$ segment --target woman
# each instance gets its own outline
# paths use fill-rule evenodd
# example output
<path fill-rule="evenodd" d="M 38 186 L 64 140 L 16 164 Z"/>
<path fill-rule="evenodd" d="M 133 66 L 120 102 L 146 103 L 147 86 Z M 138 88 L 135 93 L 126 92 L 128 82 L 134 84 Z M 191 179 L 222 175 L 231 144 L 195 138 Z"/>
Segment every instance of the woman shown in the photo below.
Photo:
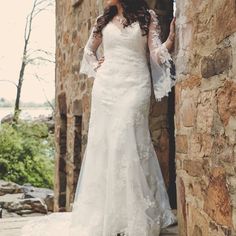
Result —
<path fill-rule="evenodd" d="M 149 10 L 145 0 L 107 0 L 107 6 L 102 14 L 97 18 L 88 41 L 85 47 L 80 73 L 95 78 L 92 91 L 92 99 L 87 146 L 85 151 L 75 195 L 72 212 L 44 217 L 38 222 L 30 222 L 22 229 L 22 235 L 27 236 L 47 235 L 54 236 L 64 235 L 75 236 L 155 236 L 160 235 L 160 230 L 176 222 L 176 218 L 171 211 L 169 201 L 158 160 L 151 140 L 148 123 L 148 119 L 151 91 L 151 75 L 155 98 L 158 100 L 167 95 L 174 83 L 170 70 L 170 62 L 171 58 L 169 52 L 173 49 L 175 32 L 174 27 L 175 18 L 171 21 L 169 38 L 162 44 L 159 38 L 160 30 L 156 14 L 153 10 Z M 102 44 L 105 52 L 103 57 L 98 57 L 99 49 Z"/>

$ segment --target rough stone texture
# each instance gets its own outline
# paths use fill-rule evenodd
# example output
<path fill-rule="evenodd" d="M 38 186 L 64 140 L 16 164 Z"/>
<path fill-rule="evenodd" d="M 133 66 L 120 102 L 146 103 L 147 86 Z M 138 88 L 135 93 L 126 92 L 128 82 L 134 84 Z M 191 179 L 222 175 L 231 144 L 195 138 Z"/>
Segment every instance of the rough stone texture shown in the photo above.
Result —
<path fill-rule="evenodd" d="M 212 173 L 210 177 L 210 181 L 207 189 L 204 204 L 204 209 L 209 216 L 213 219 L 219 224 L 224 225 L 231 227 L 232 225 L 232 216 L 230 200 L 229 192 L 227 186 L 226 182 L 226 178 L 224 168 L 220 167 L 217 167 L 212 170 Z"/>
<path fill-rule="evenodd" d="M 90 96 L 93 79 L 78 75 L 81 59 L 83 55 L 83 48 L 87 40 L 90 30 L 95 18 L 98 14 L 97 2 L 92 0 L 84 1 L 68 1 L 64 0 L 56 2 L 56 9 L 57 23 L 56 27 L 57 41 L 56 59 L 57 57 L 56 72 L 56 111 L 55 126 L 56 144 L 55 187 L 54 186 L 55 198 L 54 211 L 67 211 L 71 210 L 71 202 L 72 204 L 81 163 L 86 143 L 90 105 Z"/>
<path fill-rule="evenodd" d="M 22 200 L 24 198 L 24 194 L 22 193 L 13 193 L 11 194 L 6 194 L 2 196 L 0 196 L 0 208 L 2 208 L 4 204 L 14 202 L 20 200 Z"/>
<path fill-rule="evenodd" d="M 230 69 L 231 69 L 232 65 L 232 50 L 230 47 L 226 47 L 228 48 L 218 49 L 210 55 L 203 58 L 201 62 L 202 77 L 207 78 L 223 73 L 225 70 Z"/>
<path fill-rule="evenodd" d="M 22 193 L 23 193 L 23 191 L 22 186 L 19 185 L 13 182 L 8 181 L 0 180 L 0 196 L 7 194 Z"/>
<path fill-rule="evenodd" d="M 235 118 L 236 114 L 236 85 L 234 81 L 230 80 L 226 80 L 222 87 L 218 89 L 216 94 L 217 98 L 217 102 L 218 110 L 221 120 L 226 127 L 228 123 L 230 118 L 230 117 L 234 116 Z"/>
<path fill-rule="evenodd" d="M 17 215 L 34 214 L 47 214 L 51 211 L 53 211 L 54 205 L 54 195 L 53 190 L 46 188 L 41 188 L 35 187 L 28 183 L 23 185 L 19 185 L 13 182 L 8 182 L 0 179 L 0 191 L 3 195 L 0 195 L 0 212 L 2 208 L 4 210 L 2 216 L 3 217 L 13 217 Z"/>
<path fill-rule="evenodd" d="M 178 221 L 178 225 L 181 225 L 182 229 L 181 230 L 182 234 L 185 235 L 187 234 L 187 219 L 186 204 L 186 200 L 185 195 L 186 197 L 185 186 L 183 180 L 180 176 L 180 174 L 179 174 L 176 179 L 177 185 L 178 187 L 177 196 L 178 212 L 177 210 Z"/>
<path fill-rule="evenodd" d="M 187 153 L 188 149 L 188 143 L 187 136 L 185 135 L 177 135 L 176 138 L 176 152 L 183 153 Z"/>
<path fill-rule="evenodd" d="M 176 97 L 175 118 L 177 183 L 179 235 L 184 236 L 205 236 L 236 235 L 236 170 L 235 166 L 236 160 L 236 150 L 235 146 L 236 140 L 236 71 L 235 67 L 236 61 L 236 25 L 235 0 L 199 1 L 181 0 L 177 2 L 177 32 L 175 57 L 178 80 L 175 90 Z"/>
<path fill-rule="evenodd" d="M 27 199 L 19 199 L 12 202 L 4 202 L 2 206 L 5 209 L 10 212 L 14 212 L 20 215 L 26 214 L 30 214 L 33 212 L 37 212 L 47 214 L 48 211 L 47 206 L 43 200 L 39 198 L 31 198 Z"/>

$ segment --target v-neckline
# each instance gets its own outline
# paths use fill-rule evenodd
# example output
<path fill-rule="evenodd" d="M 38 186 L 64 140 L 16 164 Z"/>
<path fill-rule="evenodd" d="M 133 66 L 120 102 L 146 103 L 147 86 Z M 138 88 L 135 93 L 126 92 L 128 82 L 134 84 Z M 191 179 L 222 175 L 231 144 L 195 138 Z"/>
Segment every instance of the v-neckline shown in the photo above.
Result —
<path fill-rule="evenodd" d="M 121 27 L 123 28 L 120 28 L 112 21 L 109 22 L 116 27 L 120 32 L 125 28 Z"/>
<path fill-rule="evenodd" d="M 128 26 L 124 28 L 122 27 L 123 28 L 119 28 L 112 20 L 108 22 L 111 23 L 113 26 L 114 24 L 115 29 L 116 27 L 118 31 L 119 30 L 120 33 L 128 27 L 132 26 L 135 22 L 136 23 L 138 22 L 136 21 L 132 23 Z"/>

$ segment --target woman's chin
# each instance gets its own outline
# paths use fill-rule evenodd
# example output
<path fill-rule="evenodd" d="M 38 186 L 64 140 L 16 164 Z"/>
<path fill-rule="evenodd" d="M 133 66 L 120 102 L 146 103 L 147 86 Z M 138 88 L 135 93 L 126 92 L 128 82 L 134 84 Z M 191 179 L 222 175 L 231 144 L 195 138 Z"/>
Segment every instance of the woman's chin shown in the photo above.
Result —
<path fill-rule="evenodd" d="M 113 6 L 117 4 L 117 0 L 108 0 L 105 2 L 106 6 L 109 6 L 107 7 L 112 6 Z"/>

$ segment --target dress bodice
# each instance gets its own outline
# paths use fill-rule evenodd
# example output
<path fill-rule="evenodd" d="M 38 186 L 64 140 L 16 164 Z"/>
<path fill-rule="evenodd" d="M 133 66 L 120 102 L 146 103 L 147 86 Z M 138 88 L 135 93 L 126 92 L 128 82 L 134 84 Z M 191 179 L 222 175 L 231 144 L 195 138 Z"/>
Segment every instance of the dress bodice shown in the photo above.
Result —
<path fill-rule="evenodd" d="M 103 37 L 101 45 L 103 49 L 101 56 L 104 56 L 105 59 L 101 66 L 97 70 L 97 75 L 103 74 L 119 74 L 121 77 L 130 75 L 132 70 L 132 76 L 137 77 L 141 75 L 150 76 L 150 72 L 148 67 L 147 52 L 147 36 L 142 36 L 141 29 L 138 22 L 135 22 L 128 26 L 124 28 L 120 28 L 114 23 L 111 21 L 102 29 L 102 37 Z"/>
<path fill-rule="evenodd" d="M 126 59 L 131 63 L 137 60 L 144 60 L 144 62 L 146 58 L 147 46 L 147 36 L 143 36 L 138 22 L 137 21 L 133 23 L 127 27 L 121 29 L 114 23 L 111 20 L 104 28 L 102 32 L 103 36 L 103 40 L 104 56 L 107 60 L 113 60 L 114 58 L 119 59 L 119 58 Z"/>
<path fill-rule="evenodd" d="M 148 70 L 148 65 L 150 62 L 150 72 L 153 83 L 153 88 L 156 100 L 160 100 L 162 97 L 167 96 L 175 82 L 175 77 L 170 72 L 171 66 L 170 61 L 172 60 L 165 43 L 162 43 L 160 39 L 160 33 L 161 29 L 156 14 L 154 10 L 149 9 L 148 12 L 150 13 L 151 19 L 148 30 L 148 34 L 145 36 L 142 35 L 141 28 L 137 21 L 124 28 L 118 27 L 112 20 L 105 26 L 99 34 L 93 32 L 96 28 L 98 17 L 93 27 L 92 31 L 84 49 L 84 55 L 81 63 L 80 74 L 84 74 L 96 78 L 96 73 L 106 68 L 107 70 L 111 67 L 115 68 L 115 64 L 123 65 L 116 69 L 121 71 L 125 74 L 129 73 L 129 68 L 133 69 L 135 66 L 137 73 L 144 70 Z M 104 55 L 105 60 L 100 66 L 99 58 Z M 102 44 L 103 48 L 102 55 L 99 49 Z"/>

